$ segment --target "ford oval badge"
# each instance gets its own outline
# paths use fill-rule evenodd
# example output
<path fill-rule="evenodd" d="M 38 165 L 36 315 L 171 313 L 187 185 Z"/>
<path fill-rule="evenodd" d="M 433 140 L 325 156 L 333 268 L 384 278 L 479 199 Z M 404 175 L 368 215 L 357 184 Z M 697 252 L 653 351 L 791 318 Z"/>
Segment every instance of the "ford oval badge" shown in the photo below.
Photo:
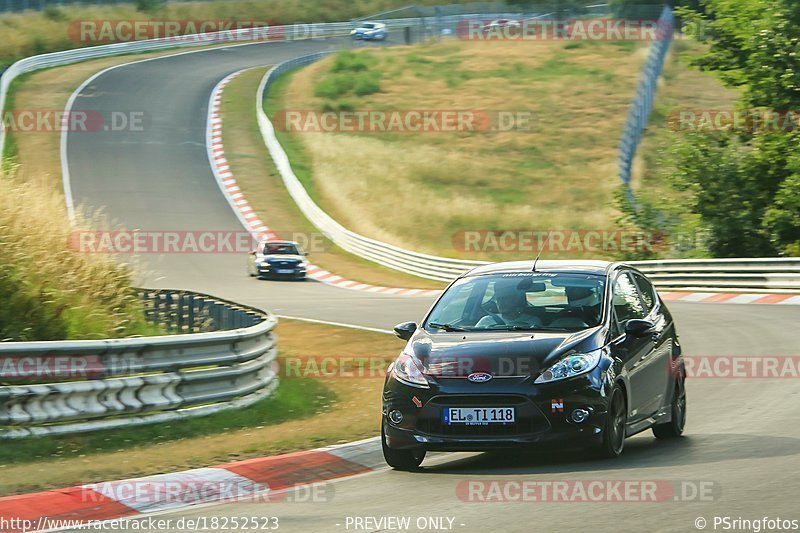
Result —
<path fill-rule="evenodd" d="M 487 382 L 493 378 L 491 374 L 483 372 L 476 372 L 467 376 L 467 379 L 472 382 L 479 383 Z"/>

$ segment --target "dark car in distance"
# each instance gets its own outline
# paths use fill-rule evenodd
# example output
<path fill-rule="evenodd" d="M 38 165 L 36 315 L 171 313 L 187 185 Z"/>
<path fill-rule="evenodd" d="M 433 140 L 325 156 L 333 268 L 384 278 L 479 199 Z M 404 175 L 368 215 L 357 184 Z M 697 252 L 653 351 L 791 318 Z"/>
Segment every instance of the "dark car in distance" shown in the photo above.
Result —
<path fill-rule="evenodd" d="M 658 439 L 681 436 L 686 418 L 685 368 L 673 318 L 650 281 L 638 270 L 622 263 L 575 261 L 531 261 L 500 263 L 478 267 L 459 277 L 444 291 L 420 325 L 409 322 L 394 327 L 397 335 L 408 342 L 399 357 L 389 366 L 383 392 L 382 415 L 382 447 L 387 464 L 399 470 L 413 470 L 420 465 L 427 451 L 479 451 L 522 447 L 589 448 L 608 458 L 621 455 L 625 438 L 650 428 Z"/>
<path fill-rule="evenodd" d="M 291 241 L 282 241 L 268 240 L 260 242 L 250 254 L 247 265 L 248 275 L 262 279 L 286 279 L 305 280 L 307 271 L 308 263 L 306 258 L 307 254 L 300 250 L 298 243 Z"/>

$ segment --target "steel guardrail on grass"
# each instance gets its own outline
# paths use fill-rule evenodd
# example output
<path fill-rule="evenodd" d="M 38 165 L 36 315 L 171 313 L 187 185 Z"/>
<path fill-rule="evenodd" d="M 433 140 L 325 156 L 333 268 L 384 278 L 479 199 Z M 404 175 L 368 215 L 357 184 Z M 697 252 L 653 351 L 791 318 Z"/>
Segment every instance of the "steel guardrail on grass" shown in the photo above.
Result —
<path fill-rule="evenodd" d="M 277 341 L 274 332 L 277 319 L 268 313 L 203 294 L 181 291 L 140 289 L 147 321 L 176 334 L 148 337 L 94 340 L 11 342 L 0 343 L 0 439 L 14 439 L 32 436 L 73 433 L 182 419 L 250 405 L 269 395 L 279 383 L 273 365 L 277 352 Z"/>
<path fill-rule="evenodd" d="M 633 162 L 639 145 L 647 125 L 649 116 L 653 106 L 657 84 L 662 72 L 665 59 L 673 40 L 675 22 L 673 12 L 669 6 L 665 6 L 659 18 L 656 39 L 652 45 L 632 102 L 620 141 L 618 162 L 620 179 L 628 191 L 628 195 L 632 200 L 632 193 L 630 189 Z"/>

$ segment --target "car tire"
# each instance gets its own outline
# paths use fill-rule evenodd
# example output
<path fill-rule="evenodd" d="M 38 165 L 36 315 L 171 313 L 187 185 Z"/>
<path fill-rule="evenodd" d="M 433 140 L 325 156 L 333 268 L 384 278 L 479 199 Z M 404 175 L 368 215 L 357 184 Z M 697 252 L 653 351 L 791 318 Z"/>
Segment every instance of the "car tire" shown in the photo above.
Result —
<path fill-rule="evenodd" d="M 413 471 L 418 470 L 420 465 L 425 458 L 426 452 L 424 449 L 394 449 L 387 446 L 385 432 L 382 424 L 381 433 L 382 451 L 386 463 L 394 469 L 402 471 Z"/>
<path fill-rule="evenodd" d="M 609 405 L 603 430 L 602 441 L 600 446 L 599 453 L 602 457 L 609 458 L 615 458 L 621 455 L 624 447 L 625 435 L 627 423 L 627 409 L 625 396 L 623 390 L 619 385 L 615 385 L 611 390 Z"/>
<path fill-rule="evenodd" d="M 680 437 L 683 433 L 685 427 L 686 417 L 686 410 L 687 404 L 686 400 L 685 381 L 680 378 L 675 381 L 673 397 L 671 403 L 671 418 L 670 422 L 654 425 L 652 429 L 654 436 L 659 439 L 670 439 Z"/>

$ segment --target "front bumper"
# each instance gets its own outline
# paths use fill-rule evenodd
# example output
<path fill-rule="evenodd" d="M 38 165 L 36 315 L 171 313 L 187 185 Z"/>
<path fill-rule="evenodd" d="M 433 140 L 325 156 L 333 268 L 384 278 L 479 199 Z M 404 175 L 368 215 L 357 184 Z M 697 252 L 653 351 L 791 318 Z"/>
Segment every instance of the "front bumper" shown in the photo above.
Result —
<path fill-rule="evenodd" d="M 415 388 L 389 378 L 384 389 L 383 402 L 383 420 L 388 445 L 392 448 L 420 448 L 438 451 L 462 451 L 528 447 L 537 448 L 593 447 L 601 444 L 607 412 L 609 384 L 604 381 L 602 371 L 596 370 L 589 374 L 554 383 L 535 385 L 532 377 L 497 378 L 485 383 L 473 383 L 461 378 L 436 379 L 429 389 Z M 472 426 L 446 424 L 442 422 L 444 407 L 516 407 L 516 419 L 515 423 Z M 578 424 L 569 418 L 575 409 L 584 409 L 590 412 L 588 419 Z M 401 410 L 404 419 L 399 424 L 391 423 L 387 415 L 391 410 Z"/>
<path fill-rule="evenodd" d="M 257 274 L 259 278 L 288 279 L 301 279 L 306 277 L 306 268 L 297 266 L 275 266 L 267 264 L 257 265 Z"/>
<path fill-rule="evenodd" d="M 385 35 L 381 33 L 356 33 L 351 35 L 353 39 L 364 40 L 379 40 L 384 39 Z"/>

